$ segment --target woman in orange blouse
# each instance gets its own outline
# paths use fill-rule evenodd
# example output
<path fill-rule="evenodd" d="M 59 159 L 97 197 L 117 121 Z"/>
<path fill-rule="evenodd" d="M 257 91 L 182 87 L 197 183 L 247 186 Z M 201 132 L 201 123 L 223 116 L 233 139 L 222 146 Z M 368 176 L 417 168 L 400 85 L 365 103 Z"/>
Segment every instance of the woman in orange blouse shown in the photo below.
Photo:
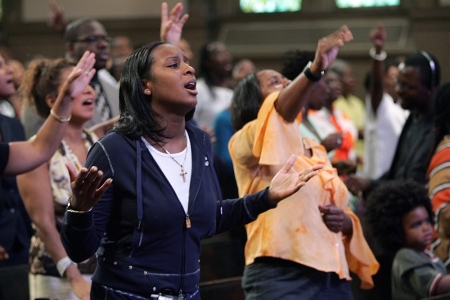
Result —
<path fill-rule="evenodd" d="M 291 82 L 272 70 L 264 70 L 249 76 L 236 86 L 233 101 L 233 115 L 234 127 L 238 130 L 230 141 L 229 148 L 233 162 L 240 195 L 261 190 L 268 184 L 285 159 L 294 153 L 298 156 L 293 168 L 302 169 L 319 163 L 325 165 L 324 169 L 298 192 L 279 204 L 276 209 L 262 214 L 253 222 L 246 226 L 248 238 L 245 250 L 246 264 L 243 280 L 243 286 L 247 299 L 351 299 L 349 268 L 360 276 L 363 287 L 370 288 L 373 284 L 371 277 L 378 269 L 378 265 L 363 236 L 359 221 L 348 207 L 348 191 L 329 161 L 325 149 L 314 141 L 307 139 L 302 140 L 298 127 L 297 117 L 307 101 L 315 80 L 319 80 L 321 72 L 327 68 L 337 55 L 339 47 L 352 39 L 352 34 L 345 25 L 341 29 L 319 41 L 314 61 L 306 70 Z"/>

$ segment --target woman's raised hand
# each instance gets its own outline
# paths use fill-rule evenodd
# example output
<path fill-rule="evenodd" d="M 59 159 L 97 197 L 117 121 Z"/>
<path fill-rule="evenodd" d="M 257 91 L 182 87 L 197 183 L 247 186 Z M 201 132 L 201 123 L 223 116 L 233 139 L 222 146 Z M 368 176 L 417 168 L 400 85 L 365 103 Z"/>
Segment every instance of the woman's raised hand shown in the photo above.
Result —
<path fill-rule="evenodd" d="M 88 51 L 86 51 L 81 58 L 64 83 L 59 93 L 59 96 L 63 96 L 67 95 L 74 99 L 82 93 L 86 87 L 90 82 L 96 71 L 93 67 L 95 63 L 95 54 Z"/>
<path fill-rule="evenodd" d="M 182 3 L 177 3 L 168 16 L 168 5 L 166 2 L 162 2 L 161 9 L 161 18 L 160 37 L 161 41 L 165 41 L 173 45 L 177 46 L 181 38 L 182 32 L 183 27 L 189 16 L 188 14 L 181 15 L 183 8 Z"/>
<path fill-rule="evenodd" d="M 336 58 L 340 47 L 349 42 L 353 40 L 353 36 L 351 32 L 346 25 L 344 25 L 336 31 L 329 35 L 319 40 L 318 45 L 316 51 L 315 58 L 310 69 L 312 73 L 317 74 L 327 69 Z"/>
<path fill-rule="evenodd" d="M 86 51 L 59 90 L 57 98 L 54 104 L 53 109 L 54 113 L 58 116 L 66 116 L 71 114 L 72 106 L 72 100 L 82 93 L 91 80 L 94 75 L 96 71 L 93 67 L 95 63 L 95 54 L 88 51 Z M 64 123 L 70 120 L 70 116 L 66 121 L 59 121 Z"/>
<path fill-rule="evenodd" d="M 290 196 L 296 192 L 302 187 L 304 186 L 309 179 L 318 174 L 317 170 L 321 169 L 325 166 L 321 165 L 316 165 L 305 170 L 298 172 L 289 172 L 294 164 L 296 159 L 296 155 L 292 155 L 285 164 L 282 168 L 275 176 L 272 180 L 269 189 L 269 200 L 272 204 L 276 204 L 282 200 Z"/>
<path fill-rule="evenodd" d="M 112 183 L 112 179 L 107 179 L 100 188 L 99 185 L 103 176 L 103 172 L 94 166 L 89 169 L 83 167 L 78 174 L 72 164 L 66 162 L 66 166 L 69 172 L 71 180 L 72 198 L 70 204 L 72 209 L 79 211 L 88 211 L 97 203 L 104 193 Z"/>

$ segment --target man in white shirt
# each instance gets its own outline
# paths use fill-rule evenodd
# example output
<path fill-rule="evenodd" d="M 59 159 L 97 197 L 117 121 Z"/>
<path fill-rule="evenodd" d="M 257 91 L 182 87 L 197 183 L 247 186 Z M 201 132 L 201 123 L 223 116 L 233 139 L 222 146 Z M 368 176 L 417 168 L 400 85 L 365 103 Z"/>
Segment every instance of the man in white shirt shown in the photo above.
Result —
<path fill-rule="evenodd" d="M 395 62 L 385 65 L 384 61 L 386 57 L 386 53 L 383 49 L 386 37 L 385 29 L 381 23 L 377 27 L 372 30 L 370 37 L 374 46 L 370 52 L 372 59 L 371 81 L 368 88 L 369 92 L 365 100 L 366 105 L 365 142 L 364 161 L 363 170 L 366 177 L 372 179 L 377 179 L 386 172 L 390 168 L 400 134 L 409 112 L 396 103 L 397 97 L 395 90 L 395 84 L 398 74 L 398 68 Z"/>

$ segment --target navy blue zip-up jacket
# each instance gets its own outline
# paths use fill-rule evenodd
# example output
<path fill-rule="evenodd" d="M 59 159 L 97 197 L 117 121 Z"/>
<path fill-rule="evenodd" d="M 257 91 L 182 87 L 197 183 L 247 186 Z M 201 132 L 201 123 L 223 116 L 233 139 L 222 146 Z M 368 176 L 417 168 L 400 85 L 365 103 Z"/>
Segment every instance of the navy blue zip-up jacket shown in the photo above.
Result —
<path fill-rule="evenodd" d="M 186 228 L 186 214 L 173 189 L 141 139 L 133 140 L 113 131 L 108 134 L 93 146 L 88 155 L 86 166 L 96 166 L 104 172 L 104 179 L 113 178 L 112 184 L 90 213 L 80 214 L 66 212 L 61 234 L 63 244 L 70 258 L 76 262 L 84 261 L 97 250 L 98 262 L 93 281 L 111 288 L 147 297 L 151 294 L 168 288 L 176 292 L 191 293 L 197 291 L 200 275 L 199 258 L 201 251 L 201 240 L 255 220 L 257 215 L 273 207 L 268 200 L 268 189 L 239 199 L 221 201 L 220 190 L 211 160 L 211 144 L 209 135 L 188 122 L 186 126 L 192 149 L 192 168 L 188 212 L 192 228 Z"/>

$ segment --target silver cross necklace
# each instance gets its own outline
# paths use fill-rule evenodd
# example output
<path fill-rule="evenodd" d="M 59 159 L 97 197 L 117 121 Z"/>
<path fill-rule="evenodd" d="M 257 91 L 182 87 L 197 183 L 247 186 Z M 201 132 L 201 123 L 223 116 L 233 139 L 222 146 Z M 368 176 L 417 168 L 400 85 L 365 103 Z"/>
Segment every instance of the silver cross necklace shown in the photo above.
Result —
<path fill-rule="evenodd" d="M 158 141 L 157 143 L 175 163 L 181 167 L 180 175 L 183 179 L 183 182 L 186 182 L 186 177 L 187 173 L 184 168 L 184 166 L 186 159 L 188 150 L 187 143 L 186 133 L 184 133 L 184 137 L 186 145 L 186 150 L 184 158 L 183 163 L 181 164 L 174 158 L 168 150 L 166 150 Z"/>

